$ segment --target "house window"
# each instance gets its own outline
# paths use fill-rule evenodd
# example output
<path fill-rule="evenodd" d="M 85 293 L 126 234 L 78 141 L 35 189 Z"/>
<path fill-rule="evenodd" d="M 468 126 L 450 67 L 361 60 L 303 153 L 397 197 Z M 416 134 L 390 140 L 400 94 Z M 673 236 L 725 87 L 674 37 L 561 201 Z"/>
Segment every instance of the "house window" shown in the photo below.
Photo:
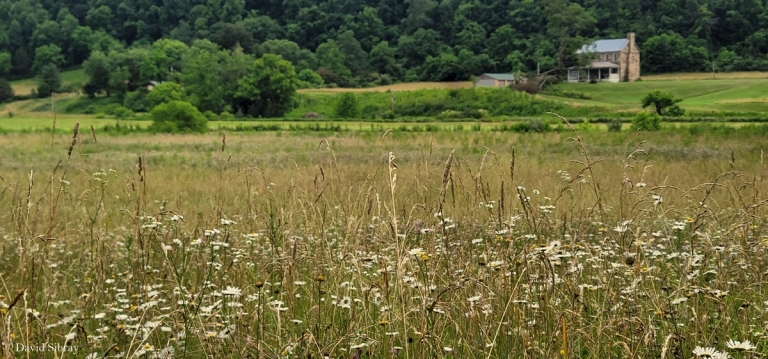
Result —
<path fill-rule="evenodd" d="M 613 59 L 614 61 L 618 61 L 619 59 L 619 55 L 618 53 L 614 53 L 613 55 Z"/>
<path fill-rule="evenodd" d="M 611 74 L 618 74 L 618 69 L 616 68 L 611 68 Z"/>

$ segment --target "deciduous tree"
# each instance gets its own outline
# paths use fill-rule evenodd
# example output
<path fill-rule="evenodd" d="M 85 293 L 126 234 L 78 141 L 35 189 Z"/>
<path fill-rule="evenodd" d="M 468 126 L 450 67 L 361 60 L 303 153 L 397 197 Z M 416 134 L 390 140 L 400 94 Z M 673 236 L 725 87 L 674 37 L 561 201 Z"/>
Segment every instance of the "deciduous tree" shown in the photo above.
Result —
<path fill-rule="evenodd" d="M 248 112 L 254 116 L 273 117 L 282 116 L 293 107 L 293 98 L 298 87 L 298 81 L 293 64 L 273 54 L 265 54 L 264 56 L 254 61 L 248 75 L 237 81 L 238 89 L 235 95 L 240 105 L 246 107 Z"/>

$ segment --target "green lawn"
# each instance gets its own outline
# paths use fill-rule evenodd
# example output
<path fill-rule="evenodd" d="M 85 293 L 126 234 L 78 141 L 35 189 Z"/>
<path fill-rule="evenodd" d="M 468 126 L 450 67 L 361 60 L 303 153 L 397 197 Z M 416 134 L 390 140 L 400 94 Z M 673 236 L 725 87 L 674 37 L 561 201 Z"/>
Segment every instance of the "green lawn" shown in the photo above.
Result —
<path fill-rule="evenodd" d="M 661 90 L 670 92 L 679 98 L 685 99 L 679 105 L 688 111 L 764 112 L 768 112 L 768 79 L 725 79 L 723 80 L 691 80 L 651 81 L 627 83 L 569 83 L 558 85 L 562 90 L 585 93 L 591 96 L 592 100 L 581 100 L 547 95 L 542 97 L 554 100 L 585 105 L 602 106 L 616 110 L 627 110 L 632 111 L 641 109 L 640 104 L 641 99 L 649 92 L 655 90 Z"/>

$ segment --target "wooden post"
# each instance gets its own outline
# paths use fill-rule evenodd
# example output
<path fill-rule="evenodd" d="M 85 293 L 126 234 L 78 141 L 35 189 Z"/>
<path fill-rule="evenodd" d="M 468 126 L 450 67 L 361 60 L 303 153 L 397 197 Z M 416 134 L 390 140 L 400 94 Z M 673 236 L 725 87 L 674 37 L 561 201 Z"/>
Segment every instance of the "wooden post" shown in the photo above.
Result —
<path fill-rule="evenodd" d="M 55 103 L 54 96 L 54 92 L 51 92 L 51 103 L 53 115 L 52 138 L 51 136 L 51 146 L 52 148 L 54 144 L 56 120 Z"/>

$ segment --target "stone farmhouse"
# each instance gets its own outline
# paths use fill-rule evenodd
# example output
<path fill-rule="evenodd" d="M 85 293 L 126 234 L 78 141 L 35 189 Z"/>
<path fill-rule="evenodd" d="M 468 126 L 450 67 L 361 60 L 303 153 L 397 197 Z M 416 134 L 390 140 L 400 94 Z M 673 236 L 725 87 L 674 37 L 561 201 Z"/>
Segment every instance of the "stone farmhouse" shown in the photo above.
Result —
<path fill-rule="evenodd" d="M 568 68 L 568 82 L 589 81 L 605 81 L 609 82 L 630 81 L 636 81 L 640 76 L 640 51 L 635 42 L 635 33 L 628 33 L 626 39 L 606 39 L 598 40 L 584 46 L 575 53 L 580 54 L 592 54 L 597 57 L 588 65 L 580 67 L 576 66 Z"/>

